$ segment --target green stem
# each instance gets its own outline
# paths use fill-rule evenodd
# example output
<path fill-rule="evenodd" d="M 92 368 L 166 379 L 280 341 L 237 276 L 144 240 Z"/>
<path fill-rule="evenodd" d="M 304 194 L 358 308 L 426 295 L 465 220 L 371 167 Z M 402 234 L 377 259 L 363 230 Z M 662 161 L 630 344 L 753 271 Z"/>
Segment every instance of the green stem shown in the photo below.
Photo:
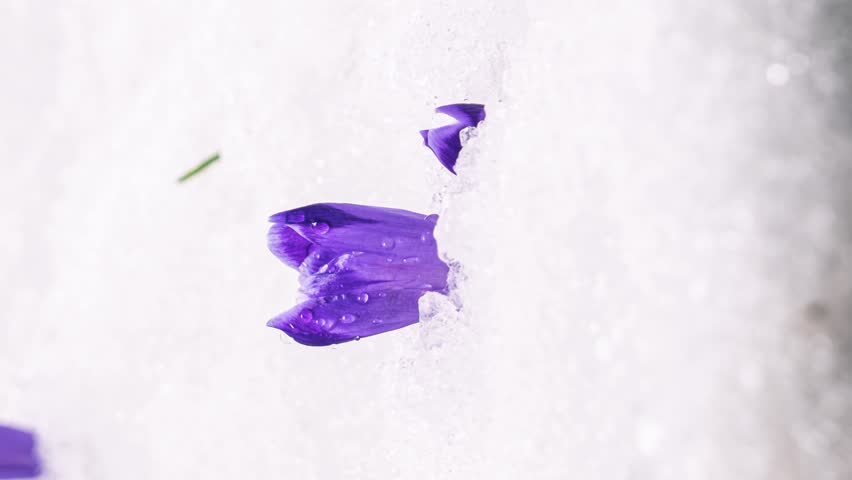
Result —
<path fill-rule="evenodd" d="M 205 160 L 197 166 L 183 175 L 178 180 L 179 183 L 183 183 L 183 182 L 197 174 L 206 168 L 211 164 L 215 162 L 220 159 L 220 154 L 217 152 Z"/>

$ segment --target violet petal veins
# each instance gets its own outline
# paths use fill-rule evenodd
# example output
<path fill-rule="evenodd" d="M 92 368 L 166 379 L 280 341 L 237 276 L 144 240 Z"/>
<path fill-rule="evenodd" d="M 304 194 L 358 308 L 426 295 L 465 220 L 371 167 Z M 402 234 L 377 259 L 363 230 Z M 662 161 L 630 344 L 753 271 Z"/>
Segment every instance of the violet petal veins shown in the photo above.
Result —
<path fill-rule="evenodd" d="M 451 173 L 456 174 L 454 168 L 462 147 L 459 135 L 463 128 L 474 127 L 486 117 L 484 105 L 478 104 L 452 104 L 439 107 L 434 111 L 448 115 L 455 119 L 457 123 L 420 131 L 426 146 L 432 150 L 439 160 Z"/>
<path fill-rule="evenodd" d="M 307 298 L 299 304 L 269 321 L 267 325 L 281 330 L 303 345 L 322 346 L 346 342 L 408 326 L 419 321 L 418 299 L 428 291 L 447 293 L 448 266 L 439 258 L 433 233 L 438 217 L 396 209 L 348 204 L 322 203 L 277 213 L 269 218 L 272 223 L 268 236 L 268 248 L 284 263 L 300 272 L 300 292 Z"/>
<path fill-rule="evenodd" d="M 23 478 L 31 478 L 39 475 L 41 471 L 40 463 L 36 453 L 36 444 L 34 435 L 30 432 L 0 425 L 0 479 Z"/>

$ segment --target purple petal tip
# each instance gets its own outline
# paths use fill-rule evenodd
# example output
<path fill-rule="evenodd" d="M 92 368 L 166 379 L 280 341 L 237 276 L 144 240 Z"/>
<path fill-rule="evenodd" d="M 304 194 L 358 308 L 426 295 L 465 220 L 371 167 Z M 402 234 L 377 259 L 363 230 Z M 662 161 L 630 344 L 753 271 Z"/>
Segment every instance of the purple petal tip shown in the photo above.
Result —
<path fill-rule="evenodd" d="M 21 478 L 30 478 L 38 476 L 41 472 L 41 465 L 36 452 L 36 440 L 33 433 L 26 431 L 0 425 L 0 479 Z"/>
<path fill-rule="evenodd" d="M 270 229 L 268 236 L 268 247 L 270 251 L 284 263 L 293 268 L 298 268 L 303 262 L 309 253 L 310 242 L 302 237 L 294 230 L 286 225 L 278 224 L 274 224 Z"/>
<path fill-rule="evenodd" d="M 435 112 L 445 114 L 468 126 L 475 126 L 480 122 L 484 120 L 486 116 L 484 105 L 480 104 L 452 104 L 437 107 Z"/>
<path fill-rule="evenodd" d="M 420 131 L 426 145 L 436 156 L 442 165 L 452 173 L 456 174 L 454 168 L 462 147 L 459 135 L 462 129 L 477 126 L 486 116 L 484 105 L 478 104 L 450 104 L 436 108 L 436 112 L 448 115 L 455 119 L 455 123 L 432 129 Z"/>

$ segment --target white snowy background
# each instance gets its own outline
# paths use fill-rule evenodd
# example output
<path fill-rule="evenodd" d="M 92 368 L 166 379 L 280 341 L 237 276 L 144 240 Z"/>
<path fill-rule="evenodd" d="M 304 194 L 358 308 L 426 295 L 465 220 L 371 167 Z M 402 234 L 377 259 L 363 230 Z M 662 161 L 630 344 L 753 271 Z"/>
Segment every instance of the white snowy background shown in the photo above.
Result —
<path fill-rule="evenodd" d="M 0 422 L 36 429 L 48 479 L 836 479 L 852 479 L 852 271 L 850 66 L 852 5 L 842 0 L 673 0 L 451 1 L 169 2 L 0 0 Z M 266 217 L 278 211 L 324 200 L 383 205 L 442 215 L 436 233 L 442 253 L 462 265 L 457 293 L 462 309 L 430 294 L 421 301 L 422 323 L 402 330 L 330 348 L 305 348 L 264 324 L 294 303 L 298 277 L 265 249 Z M 486 103 L 488 117 L 467 144 L 453 178 L 422 145 L 418 130 L 446 121 L 432 113 L 434 106 L 462 101 Z M 174 179 L 217 150 L 223 159 L 183 185 Z"/>

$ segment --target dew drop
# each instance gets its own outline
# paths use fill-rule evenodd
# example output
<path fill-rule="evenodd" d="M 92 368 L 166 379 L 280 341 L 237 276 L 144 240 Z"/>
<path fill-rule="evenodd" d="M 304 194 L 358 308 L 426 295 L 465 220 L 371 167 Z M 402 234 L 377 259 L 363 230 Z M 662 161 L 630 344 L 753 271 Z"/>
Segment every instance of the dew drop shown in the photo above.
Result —
<path fill-rule="evenodd" d="M 370 323 L 375 324 L 382 324 L 383 322 L 384 321 L 379 319 L 375 319 Z"/>
<path fill-rule="evenodd" d="M 321 222 L 314 222 L 311 224 L 314 231 L 320 234 L 324 234 L 328 232 L 330 229 L 329 225 L 325 223 Z"/>
<path fill-rule="evenodd" d="M 386 259 L 387 263 L 391 263 L 393 262 L 393 258 L 391 257 L 387 257 Z"/>
<path fill-rule="evenodd" d="M 408 265 L 419 263 L 419 257 L 415 257 L 408 257 L 403 259 L 402 262 L 405 264 L 410 264 Z"/>
<path fill-rule="evenodd" d="M 438 222 L 439 216 L 436 214 L 431 214 L 425 217 L 426 222 L 427 221 L 434 224 Z"/>
<path fill-rule="evenodd" d="M 385 292 L 380 292 L 376 295 L 379 297 L 382 297 L 383 298 L 387 296 L 387 293 Z"/>
<path fill-rule="evenodd" d="M 357 302 L 361 303 L 362 304 L 366 304 L 369 300 L 369 295 L 366 293 L 360 293 L 356 298 Z"/>
<path fill-rule="evenodd" d="M 340 295 L 340 299 L 342 300 L 346 300 L 347 296 L 348 295 L 344 293 Z"/>
<path fill-rule="evenodd" d="M 287 223 L 302 223 L 305 219 L 304 213 L 300 211 L 295 211 L 287 214 L 286 217 Z"/>
<path fill-rule="evenodd" d="M 346 324 L 349 324 L 353 322 L 357 319 L 357 316 L 350 314 L 346 313 L 348 314 L 344 314 L 340 317 L 340 321 Z"/>
<path fill-rule="evenodd" d="M 355 341 L 359 341 L 361 338 L 360 336 L 356 336 L 354 339 Z"/>
<path fill-rule="evenodd" d="M 312 310 L 308 309 L 305 309 L 300 312 L 300 318 L 305 321 L 309 321 L 313 319 L 313 314 Z"/>
<path fill-rule="evenodd" d="M 430 241 L 432 237 L 432 234 L 429 232 L 425 232 L 420 235 L 420 241 L 424 243 L 426 243 Z"/>
<path fill-rule="evenodd" d="M 383 238 L 381 241 L 381 246 L 386 249 L 393 249 L 395 245 L 395 241 L 391 238 Z"/>

